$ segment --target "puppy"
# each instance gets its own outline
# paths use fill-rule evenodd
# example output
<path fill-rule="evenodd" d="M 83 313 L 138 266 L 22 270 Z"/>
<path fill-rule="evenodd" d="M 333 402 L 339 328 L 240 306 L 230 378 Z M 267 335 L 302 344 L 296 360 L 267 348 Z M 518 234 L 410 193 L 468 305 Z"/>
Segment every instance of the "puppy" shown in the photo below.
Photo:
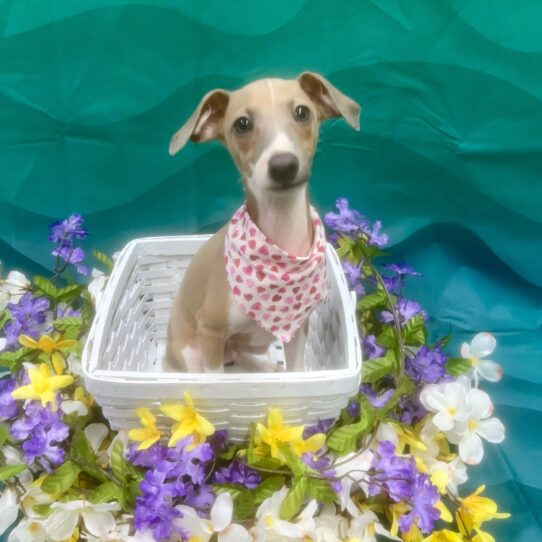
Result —
<path fill-rule="evenodd" d="M 172 156 L 182 149 L 187 142 L 221 141 L 230 153 L 240 173 L 246 200 L 228 224 L 209 239 L 192 259 L 173 304 L 169 325 L 165 369 L 193 372 L 223 372 L 225 363 L 232 361 L 251 371 L 275 371 L 278 367 L 263 356 L 274 341 L 280 339 L 283 343 L 287 370 L 301 372 L 304 368 L 304 348 L 308 330 L 308 315 L 325 297 L 328 286 L 325 257 L 325 237 L 322 223 L 314 209 L 309 205 L 307 189 L 321 120 L 342 116 L 353 129 L 359 130 L 360 106 L 320 75 L 305 71 L 293 80 L 271 78 L 258 80 L 232 92 L 216 89 L 205 94 L 193 114 L 171 139 L 169 151 Z"/>

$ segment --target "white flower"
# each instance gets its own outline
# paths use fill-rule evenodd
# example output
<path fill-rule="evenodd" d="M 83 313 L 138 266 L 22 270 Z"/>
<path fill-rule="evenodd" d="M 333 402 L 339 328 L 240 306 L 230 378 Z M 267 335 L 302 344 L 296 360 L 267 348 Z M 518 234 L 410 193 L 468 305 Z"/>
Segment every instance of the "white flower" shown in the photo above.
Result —
<path fill-rule="evenodd" d="M 451 383 L 432 384 L 426 385 L 420 394 L 420 400 L 424 407 L 430 412 L 436 413 L 432 418 L 433 423 L 440 431 L 451 431 L 458 422 L 463 421 L 467 418 L 468 412 L 465 402 L 465 396 L 467 392 L 465 386 L 457 382 L 449 382 Z"/>
<path fill-rule="evenodd" d="M 338 458 L 336 462 L 333 466 L 335 472 L 335 476 L 342 479 L 342 489 L 340 494 L 341 500 L 341 510 L 350 508 L 348 500 L 351 490 L 360 487 L 366 495 L 368 492 L 368 473 L 372 464 L 374 453 L 370 450 L 366 450 L 361 453 L 357 452 L 348 454 Z M 348 478 L 344 477 L 348 474 Z"/>
<path fill-rule="evenodd" d="M 9 302 L 10 303 L 17 304 L 22 296 L 27 292 L 31 284 L 25 276 L 25 275 L 18 271 L 11 271 L 8 275 L 6 279 L 0 280 L 0 311 L 4 310 Z"/>
<path fill-rule="evenodd" d="M 493 443 L 499 443 L 503 441 L 505 436 L 504 426 L 501 421 L 494 417 L 490 417 L 493 411 L 493 405 L 487 393 L 477 388 L 473 388 L 466 393 L 465 400 L 465 404 L 468 411 L 468 417 L 457 424 L 456 431 L 446 435 L 451 443 L 458 444 L 460 458 L 467 464 L 472 465 L 480 463 L 483 457 L 483 449 L 482 438 Z"/>
<path fill-rule="evenodd" d="M 218 533 L 218 542 L 246 542 L 250 541 L 250 536 L 247 530 L 243 527 L 239 525 L 231 523 L 233 511 L 233 502 L 229 493 L 223 493 L 218 495 L 210 512 L 210 520 L 200 518 L 192 507 L 181 505 L 176 508 L 183 514 L 181 518 L 175 520 L 175 524 L 181 527 L 187 531 L 190 537 L 194 537 L 199 542 L 208 542 L 214 533 Z"/>
<path fill-rule="evenodd" d="M 6 346 L 7 342 L 7 341 L 4 337 L 0 338 L 0 352 L 4 350 Z"/>
<path fill-rule="evenodd" d="M 0 536 L 15 522 L 18 516 L 20 505 L 17 494 L 14 490 L 7 486 L 0 497 Z"/>
<path fill-rule="evenodd" d="M 109 276 L 93 267 L 91 274 L 94 279 L 89 283 L 88 288 L 90 295 L 96 306 L 100 303 Z"/>
<path fill-rule="evenodd" d="M 479 377 L 483 380 L 487 380 L 491 382 L 498 382 L 502 377 L 502 369 L 499 364 L 489 359 L 483 359 L 492 354 L 496 347 L 496 340 L 494 336 L 487 332 L 477 333 L 470 344 L 464 342 L 461 347 L 461 356 L 466 359 L 470 360 L 472 366 L 471 373 L 477 386 Z"/>
<path fill-rule="evenodd" d="M 116 520 L 111 512 L 120 510 L 119 503 L 114 503 L 94 504 L 85 500 L 75 500 L 63 503 L 57 502 L 51 503 L 52 512 L 45 521 L 45 528 L 48 535 L 53 541 L 62 541 L 70 537 L 77 526 L 81 517 L 83 518 L 84 524 L 87 531 L 92 535 L 98 537 L 103 537 L 116 528 Z"/>
<path fill-rule="evenodd" d="M 313 517 L 318 505 L 315 501 L 311 501 L 297 518 L 295 522 L 288 522 L 280 518 L 280 509 L 282 504 L 288 493 L 288 489 L 284 487 L 275 493 L 261 504 L 256 513 L 257 524 L 251 530 L 252 535 L 254 540 L 258 542 L 263 540 L 268 541 L 281 541 L 285 539 L 302 539 L 306 536 L 312 536 L 314 539 L 315 522 Z"/>
<path fill-rule="evenodd" d="M 27 517 L 20 521 L 15 529 L 10 534 L 8 538 L 8 542 L 47 542 L 51 539 L 47 538 L 47 534 L 44 528 L 44 522 L 41 518 Z"/>
<path fill-rule="evenodd" d="M 134 539 L 129 535 L 130 529 L 130 525 L 127 524 L 117 525 L 117 527 L 105 535 L 97 537 L 85 532 L 81 533 L 81 538 L 88 540 L 91 542 L 126 542 Z M 155 540 L 152 537 L 151 540 Z"/>
<path fill-rule="evenodd" d="M 365 510 L 351 520 L 347 533 L 349 542 L 377 542 L 376 534 L 392 539 L 400 541 L 401 539 L 393 535 L 381 525 L 376 515 L 371 510 Z"/>
<path fill-rule="evenodd" d="M 325 504 L 320 514 L 314 518 L 315 522 L 315 531 L 317 540 L 323 542 L 342 542 L 342 541 L 346 535 L 348 525 L 348 521 L 342 514 L 337 514 L 335 504 Z"/>

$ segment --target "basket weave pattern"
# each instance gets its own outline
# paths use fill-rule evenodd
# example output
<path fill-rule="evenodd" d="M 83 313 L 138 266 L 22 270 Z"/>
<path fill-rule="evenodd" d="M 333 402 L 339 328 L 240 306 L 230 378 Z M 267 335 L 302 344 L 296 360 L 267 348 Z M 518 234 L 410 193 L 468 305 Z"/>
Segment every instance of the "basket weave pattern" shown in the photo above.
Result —
<path fill-rule="evenodd" d="M 355 318 L 355 307 L 334 249 L 328 244 L 326 255 L 331 286 L 327 298 L 310 316 L 308 339 L 305 352 L 305 372 L 198 374 L 161 372 L 161 364 L 165 349 L 171 305 L 190 259 L 209 236 L 178 236 L 137 239 L 126 245 L 118 259 L 97 312 L 83 355 L 83 368 L 87 389 L 94 395 L 114 429 L 128 429 L 140 425 L 134 410 L 143 406 L 150 408 L 157 418 L 158 426 L 172 423 L 160 413 L 159 403 L 181 400 L 184 390 L 190 393 L 199 412 L 219 429 L 228 429 L 233 440 L 240 441 L 246 436 L 250 422 L 264 420 L 269 408 L 281 407 L 286 424 L 309 424 L 321 419 L 337 417 L 359 385 L 361 354 Z M 280 343 L 274 343 L 269 350 L 269 358 L 279 362 L 284 358 Z"/>

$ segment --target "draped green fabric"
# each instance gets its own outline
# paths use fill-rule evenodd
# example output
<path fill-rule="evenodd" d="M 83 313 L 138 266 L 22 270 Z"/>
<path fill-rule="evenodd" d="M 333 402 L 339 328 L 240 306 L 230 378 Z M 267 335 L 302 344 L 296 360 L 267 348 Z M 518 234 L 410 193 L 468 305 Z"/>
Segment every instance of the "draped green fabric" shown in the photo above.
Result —
<path fill-rule="evenodd" d="M 359 134 L 339 119 L 323 125 L 311 183 L 312 198 L 321 212 L 331 209 L 337 196 L 345 196 L 371 219 L 382 219 L 396 259 L 405 259 L 426 276 L 412 284 L 408 293 L 427 309 L 433 333 L 455 333 L 454 349 L 480 329 L 494 332 L 500 344 L 493 357 L 504 365 L 505 376 L 500 384 L 486 386 L 507 429 L 507 439 L 502 446 L 487 445 L 484 465 L 471 470 L 470 487 L 486 481 L 489 495 L 514 516 L 489 528 L 500 541 L 542 541 L 542 446 L 542 272 L 542 31 L 542 4 L 537 0 L 460 0 L 413 2 L 397 0 L 294 0 L 282 1 L 84 0 L 8 0 L 0 4 L 0 252 L 6 270 L 15 267 L 39 273 L 52 264 L 46 234 L 47 224 L 72 212 L 84 213 L 92 235 L 85 247 L 114 252 L 132 237 L 214 231 L 227 220 L 242 198 L 235 168 L 225 150 L 217 144 L 189 145 L 173 159 L 166 153 L 170 136 L 191 113 L 204 92 L 216 87 L 232 89 L 264 75 L 292 77 L 304 69 L 320 72 L 363 106 Z"/>

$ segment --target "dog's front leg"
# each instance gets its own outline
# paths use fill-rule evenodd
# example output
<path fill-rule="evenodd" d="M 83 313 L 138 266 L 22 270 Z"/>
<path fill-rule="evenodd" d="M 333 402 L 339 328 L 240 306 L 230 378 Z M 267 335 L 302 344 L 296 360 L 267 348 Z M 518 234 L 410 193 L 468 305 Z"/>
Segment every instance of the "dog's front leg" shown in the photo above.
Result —
<path fill-rule="evenodd" d="M 287 370 L 290 371 L 304 371 L 304 355 L 306 342 L 308 335 L 308 321 L 306 320 L 289 342 L 284 344 L 284 348 Z"/>

